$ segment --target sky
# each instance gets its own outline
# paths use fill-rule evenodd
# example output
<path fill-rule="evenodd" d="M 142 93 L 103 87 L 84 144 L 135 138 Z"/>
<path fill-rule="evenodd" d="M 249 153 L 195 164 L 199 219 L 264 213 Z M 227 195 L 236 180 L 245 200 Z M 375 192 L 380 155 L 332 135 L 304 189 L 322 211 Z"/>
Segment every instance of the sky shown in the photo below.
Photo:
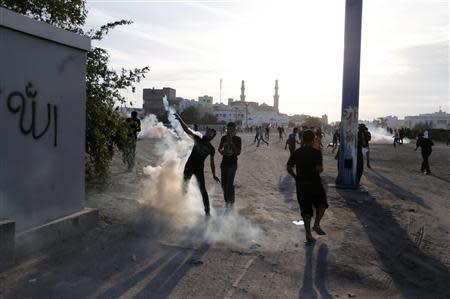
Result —
<path fill-rule="evenodd" d="M 149 66 L 150 70 L 146 79 L 136 86 L 136 93 L 125 92 L 128 102 L 132 101 L 135 107 L 142 107 L 142 88 L 175 87 L 178 96 L 191 99 L 204 95 L 214 96 L 214 102 L 220 102 L 220 79 L 223 79 L 222 102 L 230 98 L 239 99 L 241 81 L 246 80 L 246 100 L 273 105 L 274 81 L 279 79 L 280 111 L 289 114 L 328 115 L 331 121 L 340 120 L 342 86 L 345 10 L 345 0 L 208 0 L 189 1 L 185 0 L 87 0 L 88 16 L 86 28 L 96 28 L 108 22 L 123 19 L 132 20 L 134 24 L 114 29 L 105 39 L 92 45 L 108 49 L 113 69 Z M 381 116 L 394 115 L 401 116 L 436 112 L 440 108 L 449 113 L 449 0 L 365 0 L 363 10 L 360 104 L 360 119 L 370 120 Z"/>

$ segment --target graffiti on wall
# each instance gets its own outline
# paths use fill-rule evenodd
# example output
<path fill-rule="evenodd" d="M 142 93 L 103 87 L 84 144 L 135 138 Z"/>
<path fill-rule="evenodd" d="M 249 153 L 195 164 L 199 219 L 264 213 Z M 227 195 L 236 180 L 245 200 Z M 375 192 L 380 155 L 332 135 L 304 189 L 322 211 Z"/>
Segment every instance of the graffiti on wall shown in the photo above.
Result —
<path fill-rule="evenodd" d="M 20 132 L 25 135 L 31 135 L 33 139 L 37 140 L 53 131 L 53 146 L 57 148 L 58 142 L 58 107 L 49 103 L 46 104 L 46 111 L 45 115 L 37 115 L 37 107 L 38 103 L 37 100 L 38 92 L 33 87 L 32 83 L 30 81 L 25 88 L 25 92 L 18 91 L 14 91 L 8 94 L 6 98 L 6 105 L 9 112 L 19 115 L 18 121 Z"/>
<path fill-rule="evenodd" d="M 345 108 L 343 112 L 343 116 L 342 120 L 343 124 L 341 126 L 343 132 L 341 133 L 345 141 L 344 156 L 344 168 L 353 168 L 353 162 L 356 158 L 355 145 L 356 147 L 357 137 L 358 111 L 358 108 L 350 106 Z"/>

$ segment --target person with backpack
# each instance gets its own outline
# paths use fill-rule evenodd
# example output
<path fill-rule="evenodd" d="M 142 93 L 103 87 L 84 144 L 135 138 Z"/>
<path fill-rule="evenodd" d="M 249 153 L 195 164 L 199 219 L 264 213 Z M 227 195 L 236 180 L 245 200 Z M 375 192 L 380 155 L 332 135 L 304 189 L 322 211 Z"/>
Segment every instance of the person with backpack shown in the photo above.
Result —
<path fill-rule="evenodd" d="M 291 133 L 286 141 L 285 147 L 285 151 L 289 146 L 290 155 L 293 155 L 296 149 L 296 144 L 300 144 L 297 139 L 298 132 L 298 128 L 296 126 L 293 130 L 293 132 Z"/>

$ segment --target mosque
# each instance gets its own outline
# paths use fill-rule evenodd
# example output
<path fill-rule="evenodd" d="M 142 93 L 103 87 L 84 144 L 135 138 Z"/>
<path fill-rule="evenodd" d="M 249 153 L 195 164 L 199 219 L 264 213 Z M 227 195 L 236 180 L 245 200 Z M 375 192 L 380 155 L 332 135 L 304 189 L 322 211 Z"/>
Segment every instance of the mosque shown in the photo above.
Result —
<path fill-rule="evenodd" d="M 220 122 L 225 122 L 234 121 L 244 127 L 258 126 L 263 125 L 282 126 L 287 127 L 289 122 L 289 118 L 287 114 L 283 114 L 279 113 L 279 96 L 278 92 L 279 88 L 278 81 L 276 79 L 274 88 L 275 92 L 273 98 L 273 106 L 267 105 L 266 103 L 260 104 L 258 102 L 246 101 L 245 88 L 245 81 L 243 80 L 241 84 L 241 92 L 239 101 L 235 101 L 232 98 L 228 99 L 228 104 L 216 104 L 212 105 L 213 113 Z"/>

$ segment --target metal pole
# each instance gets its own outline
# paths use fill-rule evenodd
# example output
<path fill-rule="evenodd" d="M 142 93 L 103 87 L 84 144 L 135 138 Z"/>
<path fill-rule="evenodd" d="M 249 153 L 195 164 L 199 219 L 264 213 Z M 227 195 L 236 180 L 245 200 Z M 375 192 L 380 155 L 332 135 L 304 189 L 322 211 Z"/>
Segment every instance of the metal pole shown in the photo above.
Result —
<path fill-rule="evenodd" d="M 363 0 L 346 0 L 345 31 L 344 63 L 343 72 L 343 79 L 342 102 L 340 135 L 339 172 L 336 182 L 338 187 L 347 188 L 358 188 L 359 184 L 357 181 L 357 164 L 358 122 L 359 95 L 360 75 L 361 34 L 362 20 L 362 10 Z"/>

